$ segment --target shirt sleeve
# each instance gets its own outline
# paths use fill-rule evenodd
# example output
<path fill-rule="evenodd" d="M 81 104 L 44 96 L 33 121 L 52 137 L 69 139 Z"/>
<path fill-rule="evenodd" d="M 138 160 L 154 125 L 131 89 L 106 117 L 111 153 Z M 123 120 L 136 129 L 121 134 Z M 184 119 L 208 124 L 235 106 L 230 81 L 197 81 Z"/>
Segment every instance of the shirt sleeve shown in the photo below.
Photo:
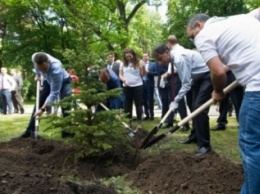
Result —
<path fill-rule="evenodd" d="M 177 58 L 179 59 L 175 58 L 175 65 L 177 69 L 178 74 L 181 81 L 182 86 L 181 87 L 174 101 L 178 102 L 183 99 L 186 94 L 191 88 L 191 64 L 186 60 L 185 59 L 183 55 L 181 55 Z"/>
<path fill-rule="evenodd" d="M 59 67 L 52 72 L 50 76 L 50 93 L 45 102 L 45 104 L 47 104 L 49 105 L 55 102 L 55 101 L 58 97 L 60 93 L 61 88 L 63 83 L 63 76 L 62 67 Z"/>
<path fill-rule="evenodd" d="M 206 64 L 210 59 L 212 59 L 214 57 L 218 56 L 218 55 L 217 51 L 216 46 L 213 39 L 212 39 L 208 36 L 202 34 L 198 34 L 196 38 L 194 44 L 195 42 L 196 47 L 199 51 L 203 58 Z"/>
<path fill-rule="evenodd" d="M 14 91 L 16 87 L 16 83 L 14 78 L 10 76 L 8 76 L 7 79 L 10 84 L 11 87 L 10 88 L 11 91 Z"/>
<path fill-rule="evenodd" d="M 259 21 L 260 21 L 260 8 L 258 8 L 248 13 L 248 15 L 249 15 L 255 18 Z"/>

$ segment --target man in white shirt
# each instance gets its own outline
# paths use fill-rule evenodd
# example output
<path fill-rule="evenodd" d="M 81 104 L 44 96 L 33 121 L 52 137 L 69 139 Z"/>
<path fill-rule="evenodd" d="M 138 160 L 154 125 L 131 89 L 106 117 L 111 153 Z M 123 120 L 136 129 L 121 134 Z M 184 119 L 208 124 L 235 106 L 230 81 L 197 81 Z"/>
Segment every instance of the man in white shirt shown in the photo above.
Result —
<path fill-rule="evenodd" d="M 2 103 L 2 110 L 3 114 L 12 114 L 13 105 L 11 95 L 11 91 L 14 91 L 16 87 L 16 85 L 15 81 L 12 76 L 8 75 L 7 73 L 7 69 L 4 67 L 1 68 L 0 81 L 0 88 Z M 8 110 L 7 112 L 7 108 L 8 106 Z"/>
<path fill-rule="evenodd" d="M 245 87 L 245 94 L 240 111 L 239 130 L 239 144 L 243 160 L 244 178 L 244 183 L 240 193 L 244 194 L 259 193 L 260 177 L 260 121 L 259 117 L 260 109 L 260 22 L 260 9 L 258 8 L 248 14 L 244 14 L 227 17 L 216 17 L 210 18 L 205 14 L 198 14 L 191 17 L 188 21 L 186 31 L 189 38 L 193 40 L 197 48 L 202 55 L 205 61 L 209 67 L 211 72 L 211 77 L 214 89 L 212 96 L 215 101 L 219 101 L 224 98 L 223 87 L 224 89 L 227 79 L 224 64 L 232 71 L 240 84 Z"/>
<path fill-rule="evenodd" d="M 203 60 L 201 55 L 196 51 L 191 50 L 187 49 L 179 49 L 175 50 L 174 48 L 170 49 L 167 45 L 162 44 L 154 48 L 153 52 L 153 56 L 160 65 L 168 65 L 169 63 L 173 64 L 176 68 L 181 81 L 181 87 L 179 91 L 175 96 L 173 100 L 170 105 L 170 109 L 173 111 L 177 110 L 180 100 L 183 99 L 192 86 L 192 92 L 193 100 L 192 104 L 193 110 L 197 109 L 203 104 L 210 99 L 212 88 L 210 77 L 209 69 L 205 64 Z M 210 139 L 209 128 L 209 119 L 208 115 L 209 107 L 193 119 L 193 126 L 194 130 L 192 130 L 188 138 L 179 142 L 184 144 L 188 144 L 196 142 L 198 146 L 198 149 L 195 153 L 196 156 L 200 156 L 205 154 L 211 151 Z"/>

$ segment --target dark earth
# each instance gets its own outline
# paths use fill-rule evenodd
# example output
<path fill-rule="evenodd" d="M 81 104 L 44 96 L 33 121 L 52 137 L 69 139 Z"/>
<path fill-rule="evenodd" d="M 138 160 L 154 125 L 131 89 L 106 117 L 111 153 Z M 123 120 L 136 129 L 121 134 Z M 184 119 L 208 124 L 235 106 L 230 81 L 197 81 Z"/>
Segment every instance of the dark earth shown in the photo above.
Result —
<path fill-rule="evenodd" d="M 116 193 L 113 185 L 109 187 L 102 186 L 97 180 L 101 178 L 116 176 L 125 176 L 125 179 L 131 181 L 133 187 L 137 187 L 143 194 L 207 194 L 205 193 L 214 194 L 216 193 L 227 194 L 239 193 L 243 181 L 242 168 L 240 164 L 236 164 L 226 159 L 221 157 L 214 152 L 202 157 L 195 157 L 191 153 L 179 152 L 164 153 L 156 155 L 149 155 L 145 154 L 141 151 L 137 151 L 132 153 L 124 153 L 116 154 L 108 153 L 101 156 L 85 159 L 74 159 L 74 155 L 79 148 L 69 146 L 57 141 L 42 139 L 37 140 L 23 139 L 19 139 L 6 142 L 0 144 L 0 193 L 3 194 L 90 194 L 112 194 Z M 86 184 L 86 180 L 92 182 L 92 184 Z M 140 143 L 135 138 L 134 143 Z M 137 136 L 135 137 L 139 138 L 143 135 Z"/>

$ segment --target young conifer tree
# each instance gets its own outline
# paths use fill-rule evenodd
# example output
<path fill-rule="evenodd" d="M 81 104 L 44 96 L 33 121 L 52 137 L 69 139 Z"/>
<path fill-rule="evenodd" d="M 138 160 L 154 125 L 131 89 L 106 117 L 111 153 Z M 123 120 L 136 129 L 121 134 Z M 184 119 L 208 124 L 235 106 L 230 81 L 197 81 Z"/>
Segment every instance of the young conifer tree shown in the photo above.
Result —
<path fill-rule="evenodd" d="M 69 68 L 74 68 L 79 79 L 77 83 L 73 83 L 71 87 L 78 87 L 79 91 L 79 94 L 74 94 L 60 102 L 60 106 L 70 106 L 69 116 L 65 117 L 51 117 L 52 127 L 57 127 L 75 135 L 70 141 L 82 147 L 78 156 L 83 157 L 105 153 L 109 151 L 121 153 L 131 149 L 130 142 L 130 138 L 127 136 L 128 132 L 121 123 L 123 121 L 124 117 L 121 110 L 110 110 L 108 111 L 101 108 L 100 103 L 105 104 L 107 98 L 114 96 L 118 96 L 122 93 L 122 89 L 107 90 L 105 85 L 98 80 L 98 70 L 103 67 L 103 63 L 98 64 L 97 60 L 97 56 L 90 55 L 83 53 L 77 53 L 73 50 L 67 50 L 64 54 L 67 60 L 67 64 L 75 64 Z M 96 109 L 101 109 L 100 111 L 96 111 Z M 70 65 L 66 65 L 68 69 Z"/>

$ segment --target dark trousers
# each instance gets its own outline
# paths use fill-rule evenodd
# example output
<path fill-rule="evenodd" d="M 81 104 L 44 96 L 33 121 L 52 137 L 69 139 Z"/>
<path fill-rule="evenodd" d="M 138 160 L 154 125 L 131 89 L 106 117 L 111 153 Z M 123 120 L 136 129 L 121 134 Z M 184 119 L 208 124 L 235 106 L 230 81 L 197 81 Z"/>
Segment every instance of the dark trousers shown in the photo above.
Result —
<path fill-rule="evenodd" d="M 124 87 L 123 89 L 125 96 L 124 109 L 125 113 L 129 114 L 128 115 L 128 118 L 132 118 L 132 110 L 133 102 L 135 103 L 137 119 L 139 121 L 141 121 L 142 117 L 142 100 L 141 100 L 143 96 L 143 85 L 139 86 L 133 87 Z"/>
<path fill-rule="evenodd" d="M 20 111 L 24 111 L 23 108 L 23 100 L 21 92 L 21 90 L 16 90 L 11 92 L 12 96 L 12 100 L 15 112 L 18 112 L 20 109 Z"/>
<path fill-rule="evenodd" d="M 147 87 L 147 97 L 148 103 L 149 117 L 152 118 L 154 117 L 154 84 L 148 84 Z"/>
<path fill-rule="evenodd" d="M 210 142 L 209 123 L 209 115 L 208 117 L 209 108 L 208 108 L 202 112 L 198 115 L 192 120 L 193 124 L 193 128 L 189 137 L 191 139 L 195 139 L 197 140 L 197 144 L 199 147 L 210 146 Z M 193 96 L 192 107 L 193 111 L 197 109 L 211 98 L 211 93 L 212 95 L 213 88 L 210 77 L 210 73 L 205 73 L 202 77 L 192 84 L 192 98 Z"/>
<path fill-rule="evenodd" d="M 148 117 L 153 118 L 154 116 L 154 84 L 151 84 L 146 81 L 146 83 L 144 80 L 143 91 L 143 103 L 146 117 Z"/>
<path fill-rule="evenodd" d="M 177 111 L 175 111 L 174 115 L 175 114 L 177 114 L 177 112 L 180 114 L 181 119 L 185 119 L 183 118 L 187 117 L 187 110 L 185 100 L 184 98 L 180 100 L 178 104 L 179 104 Z M 178 75 L 179 74 L 174 74 L 174 96 L 177 96 L 182 85 L 181 81 Z M 183 126 L 187 126 L 189 125 L 188 123 Z"/>
<path fill-rule="evenodd" d="M 42 107 L 50 93 L 50 86 L 46 80 L 43 83 L 43 88 L 40 93 L 39 106 Z M 60 99 L 62 99 L 70 95 L 69 93 L 71 89 L 70 86 L 70 79 L 69 77 L 67 82 L 67 80 L 65 81 L 64 82 L 60 91 Z M 31 132 L 35 130 L 35 119 L 34 115 L 35 113 L 36 107 L 34 106 L 33 112 L 32 112 L 30 120 L 28 125 L 26 129 L 26 133 L 30 134 Z M 67 108 L 60 108 L 62 109 L 62 113 L 64 117 L 68 116 L 68 114 L 66 111 L 70 109 L 70 107 L 65 107 Z"/>
<path fill-rule="evenodd" d="M 162 113 L 161 117 L 163 117 L 167 112 L 169 108 L 170 101 L 169 96 L 169 87 L 167 87 L 163 88 L 159 87 L 159 94 L 161 99 L 162 105 Z"/>
<path fill-rule="evenodd" d="M 142 102 L 144 110 L 144 113 L 146 117 L 149 117 L 149 113 L 148 100 L 148 92 L 146 81 L 143 81 L 143 87 Z"/>
<path fill-rule="evenodd" d="M 219 107 L 219 112 L 220 114 L 217 120 L 217 123 L 220 125 L 225 126 L 228 122 L 227 118 L 227 114 L 229 109 L 229 98 L 231 98 L 231 100 L 234 106 L 235 110 L 236 118 L 239 123 L 239 113 L 243 98 L 244 92 L 244 88 L 241 86 L 237 86 L 237 87 L 230 92 L 230 93 L 226 95 L 224 99 L 220 102 Z M 232 72 L 230 70 L 227 74 L 227 85 L 231 84 L 234 80 L 235 82 L 235 78 Z"/>

